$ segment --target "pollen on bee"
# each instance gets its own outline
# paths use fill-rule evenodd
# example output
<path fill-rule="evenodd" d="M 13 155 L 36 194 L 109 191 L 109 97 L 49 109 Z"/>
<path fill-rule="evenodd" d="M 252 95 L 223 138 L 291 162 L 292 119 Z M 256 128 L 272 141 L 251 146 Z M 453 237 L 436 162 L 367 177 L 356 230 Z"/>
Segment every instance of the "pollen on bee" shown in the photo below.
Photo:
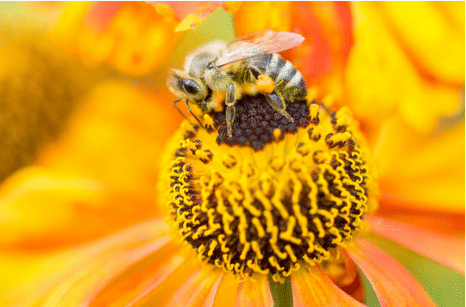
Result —
<path fill-rule="evenodd" d="M 216 111 L 217 112 L 222 112 L 224 107 L 224 106 L 223 102 L 225 101 L 226 93 L 224 92 L 213 92 L 212 95 L 212 99 L 211 103 L 212 105 L 212 109 Z"/>
<path fill-rule="evenodd" d="M 256 82 L 257 88 L 260 92 L 267 93 L 272 93 L 274 89 L 274 81 L 268 76 L 264 74 L 262 76 L 261 74 Z"/>
<path fill-rule="evenodd" d="M 274 139 L 277 141 L 280 140 L 281 136 L 282 136 L 282 132 L 281 129 L 277 128 L 275 128 L 273 132 Z"/>
<path fill-rule="evenodd" d="M 204 114 L 203 118 L 205 125 L 207 125 L 209 127 L 213 127 L 214 123 L 213 119 L 210 115 L 206 114 Z"/>

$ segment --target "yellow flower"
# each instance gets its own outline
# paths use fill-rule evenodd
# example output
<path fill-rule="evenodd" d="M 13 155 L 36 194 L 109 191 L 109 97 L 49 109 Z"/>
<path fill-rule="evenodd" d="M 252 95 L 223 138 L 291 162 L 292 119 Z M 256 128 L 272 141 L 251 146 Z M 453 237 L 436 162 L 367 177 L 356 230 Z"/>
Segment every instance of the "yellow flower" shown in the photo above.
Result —
<path fill-rule="evenodd" d="M 4 278 L 0 282 L 1 304 L 7 306 L 123 306 L 127 305 L 166 306 L 236 305 L 270 306 L 284 298 L 273 297 L 270 287 L 286 288 L 295 306 L 361 305 L 357 300 L 364 300 L 360 269 L 372 285 L 382 306 L 431 306 L 433 302 L 407 270 L 373 243 L 381 244 L 380 239 L 368 233 L 367 222 L 373 231 L 464 273 L 464 238 L 453 235 L 454 231 L 464 231 L 457 204 L 462 202 L 457 192 L 434 198 L 446 192 L 437 184 L 428 199 L 416 185 L 407 186 L 397 180 L 404 178 L 412 183 L 427 184 L 419 179 L 450 178 L 452 183 L 461 185 L 460 170 L 439 157 L 464 137 L 464 124 L 433 136 L 420 136 L 433 128 L 423 126 L 427 121 L 411 121 L 398 110 L 386 113 L 375 107 L 360 111 L 352 95 L 336 89 L 333 105 L 349 104 L 361 122 L 360 130 L 348 107 L 329 109 L 322 104 L 290 103 L 288 111 L 298 108 L 292 116 L 306 120 L 294 126 L 267 122 L 271 130 L 257 128 L 253 122 L 240 129 L 256 130 L 246 147 L 226 145 L 222 114 L 203 118 L 213 127 L 195 129 L 185 122 L 169 143 L 181 117 L 172 108 L 162 89 L 155 94 L 113 80 L 97 86 L 82 102 L 83 108 L 75 113 L 63 137 L 43 149 L 34 165 L 20 170 L 7 179 L 0 187 L 1 214 L 0 263 Z M 368 146 L 372 146 L 380 160 L 382 198 L 380 203 L 382 214 L 393 217 L 417 216 L 417 212 L 394 210 L 392 205 L 415 204 L 419 207 L 450 203 L 448 221 L 459 221 L 445 235 L 379 216 L 370 216 L 376 209 L 377 181 Z M 268 16 L 285 30 L 294 19 L 281 18 L 290 3 L 285 3 Z M 237 127 L 242 122 L 241 107 L 255 107 L 257 112 L 267 110 L 267 105 L 257 102 L 239 105 Z M 335 81 L 328 83 L 323 76 L 316 87 L 325 91 L 315 97 L 329 95 Z M 129 63 L 123 73 L 140 72 L 153 66 L 149 60 L 144 67 Z M 346 71 L 349 61 L 328 72 L 334 78 Z M 344 47 L 349 57 L 365 40 Z M 450 83 L 453 73 L 446 70 L 440 79 Z M 332 24 L 332 18 L 317 10 L 312 12 Z M 243 16 L 249 6 L 263 4 L 244 4 L 236 16 Z M 412 199 L 390 199 L 390 195 L 413 195 Z M 300 53 L 301 65 L 308 65 L 305 49 Z M 431 163 L 430 173 L 424 175 L 422 166 Z M 453 161 L 464 159 L 464 142 L 462 150 Z M 172 211 L 164 221 L 167 202 Z M 337 37 L 330 50 L 343 43 Z M 301 210 L 310 206 L 313 216 Z M 359 30 L 367 31 L 367 24 L 362 23 Z M 359 4 L 350 4 L 354 14 Z M 333 37 L 331 30 L 321 37 Z M 169 142 L 163 158 L 162 147 Z M 284 279 L 284 287 L 274 283 Z M 433 112 L 429 117 L 437 119 L 438 113 Z M 209 232 L 217 232 L 215 238 L 209 237 Z M 372 110 L 372 118 L 363 114 Z M 253 116 L 243 115 L 246 122 Z"/>

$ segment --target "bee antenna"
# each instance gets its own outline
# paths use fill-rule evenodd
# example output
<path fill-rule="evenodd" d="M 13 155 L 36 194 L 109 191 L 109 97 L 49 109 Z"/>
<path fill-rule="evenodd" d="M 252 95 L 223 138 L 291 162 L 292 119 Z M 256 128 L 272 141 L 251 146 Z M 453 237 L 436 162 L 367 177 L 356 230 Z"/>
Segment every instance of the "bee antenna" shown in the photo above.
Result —
<path fill-rule="evenodd" d="M 188 101 L 188 99 L 185 99 L 186 106 L 191 114 L 197 121 L 200 125 L 201 127 L 205 127 L 204 126 L 198 118 L 192 111 L 190 108 Z"/>
<path fill-rule="evenodd" d="M 193 123 L 192 123 L 190 119 L 175 105 L 183 99 L 181 98 L 179 98 L 175 100 L 172 104 L 175 109 L 189 122 L 192 126 L 197 126 Z M 194 115 L 189 108 L 188 106 L 189 111 Z M 198 121 L 198 122 L 200 121 L 196 118 Z M 186 102 L 187 104 L 187 99 Z"/>

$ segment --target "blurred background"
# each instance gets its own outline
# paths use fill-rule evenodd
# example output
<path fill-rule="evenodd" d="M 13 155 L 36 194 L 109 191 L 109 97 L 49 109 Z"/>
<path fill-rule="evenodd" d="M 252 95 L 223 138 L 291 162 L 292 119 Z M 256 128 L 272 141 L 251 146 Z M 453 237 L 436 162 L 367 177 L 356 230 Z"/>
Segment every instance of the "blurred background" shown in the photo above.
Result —
<path fill-rule="evenodd" d="M 60 270 L 59 253 L 163 213 L 155 195 L 160 157 L 165 143 L 179 126 L 183 118 L 170 106 L 175 98 L 166 88 L 165 81 L 169 68 L 182 68 L 185 56 L 193 49 L 215 39 L 231 40 L 235 37 L 266 29 L 302 33 L 307 41 L 299 47 L 283 53 L 305 76 L 311 96 L 335 108 L 348 105 L 358 120 L 377 159 L 381 192 L 380 213 L 388 217 L 411 222 L 420 227 L 462 237 L 464 245 L 464 4 L 408 4 L 400 9 L 396 4 L 314 3 L 167 3 L 113 3 L 1 2 L 0 7 L 0 271 L 6 272 L 0 280 L 0 291 L 9 294 L 0 301 L 7 307 L 39 280 L 52 284 L 55 270 Z M 464 276 L 388 240 L 375 238 L 383 248 L 410 270 L 440 306 L 464 306 Z M 371 288 L 367 286 L 368 306 L 378 305 Z"/>

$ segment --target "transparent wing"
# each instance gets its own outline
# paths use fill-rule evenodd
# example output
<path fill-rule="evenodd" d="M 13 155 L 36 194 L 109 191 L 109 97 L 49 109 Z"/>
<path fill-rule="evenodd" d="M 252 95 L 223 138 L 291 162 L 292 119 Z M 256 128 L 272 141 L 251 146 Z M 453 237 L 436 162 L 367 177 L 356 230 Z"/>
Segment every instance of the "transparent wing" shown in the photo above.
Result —
<path fill-rule="evenodd" d="M 285 32 L 274 32 L 271 30 L 260 31 L 234 40 L 227 45 L 226 52 L 217 60 L 216 65 L 218 67 L 234 62 L 259 55 L 271 53 L 275 53 L 289 49 L 299 45 L 304 41 L 304 37 L 297 33 Z"/>

